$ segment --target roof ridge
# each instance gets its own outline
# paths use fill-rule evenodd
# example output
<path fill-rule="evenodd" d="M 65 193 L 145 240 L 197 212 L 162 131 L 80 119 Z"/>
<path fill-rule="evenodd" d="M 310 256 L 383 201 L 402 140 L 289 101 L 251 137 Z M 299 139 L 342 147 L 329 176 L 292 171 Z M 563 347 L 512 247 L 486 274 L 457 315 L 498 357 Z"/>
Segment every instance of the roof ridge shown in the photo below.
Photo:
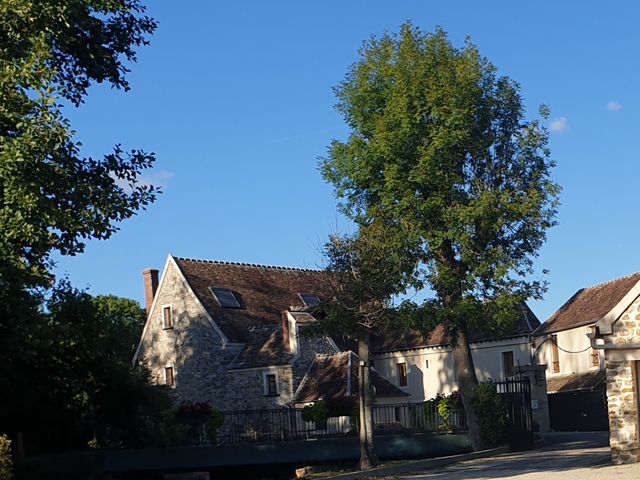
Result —
<path fill-rule="evenodd" d="M 258 268 L 263 268 L 281 270 L 311 272 L 320 272 L 323 270 L 315 269 L 296 267 L 292 267 L 275 265 L 270 265 L 246 262 L 240 262 L 216 260 L 198 259 L 176 256 L 174 256 L 175 259 L 183 261 L 206 263 L 212 264 L 236 266 Z"/>
<path fill-rule="evenodd" d="M 617 282 L 621 280 L 627 279 L 634 276 L 635 275 L 639 275 L 640 273 L 640 272 L 634 272 L 626 275 L 605 281 L 588 287 L 583 287 L 583 291 L 588 290 L 599 288 Z"/>

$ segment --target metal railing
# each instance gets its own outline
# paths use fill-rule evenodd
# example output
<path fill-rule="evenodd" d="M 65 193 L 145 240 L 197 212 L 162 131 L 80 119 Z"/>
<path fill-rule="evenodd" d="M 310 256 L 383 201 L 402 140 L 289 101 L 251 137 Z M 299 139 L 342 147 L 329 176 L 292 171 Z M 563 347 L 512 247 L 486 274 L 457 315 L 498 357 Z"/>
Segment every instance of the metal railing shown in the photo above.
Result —
<path fill-rule="evenodd" d="M 218 444 L 256 443 L 354 435 L 357 431 L 357 415 L 347 416 L 329 417 L 325 425 L 320 425 L 302 420 L 302 409 L 281 408 L 283 409 L 270 409 L 239 411 L 223 411 L 224 420 L 217 432 L 217 440 Z M 461 431 L 467 429 L 464 414 L 460 412 L 452 412 L 447 421 L 438 414 L 435 402 L 420 403 L 391 405 L 375 405 L 373 409 L 374 427 L 377 434 Z"/>

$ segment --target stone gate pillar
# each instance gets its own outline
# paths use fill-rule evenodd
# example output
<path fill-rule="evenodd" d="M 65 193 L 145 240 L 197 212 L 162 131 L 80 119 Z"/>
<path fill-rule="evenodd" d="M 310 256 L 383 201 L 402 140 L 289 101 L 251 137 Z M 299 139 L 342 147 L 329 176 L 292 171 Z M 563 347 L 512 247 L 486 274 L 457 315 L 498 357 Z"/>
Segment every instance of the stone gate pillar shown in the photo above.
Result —
<path fill-rule="evenodd" d="M 531 390 L 532 414 L 532 418 L 539 432 L 550 432 L 550 424 L 547 393 L 546 372 L 546 365 L 525 365 L 515 367 L 516 373 L 529 378 Z"/>

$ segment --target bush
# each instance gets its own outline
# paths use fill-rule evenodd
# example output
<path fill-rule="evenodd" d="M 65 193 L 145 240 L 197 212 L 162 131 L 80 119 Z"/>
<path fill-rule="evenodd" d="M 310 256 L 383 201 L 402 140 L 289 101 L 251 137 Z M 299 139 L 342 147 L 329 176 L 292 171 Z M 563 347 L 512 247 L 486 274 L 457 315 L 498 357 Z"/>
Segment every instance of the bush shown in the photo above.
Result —
<path fill-rule="evenodd" d="M 326 404 L 323 400 L 317 400 L 314 404 L 304 407 L 301 414 L 302 418 L 305 422 L 314 422 L 317 428 L 323 428 L 323 426 L 326 426 L 329 413 L 328 408 Z"/>
<path fill-rule="evenodd" d="M 13 478 L 12 469 L 11 442 L 6 435 L 0 435 L 0 480 L 10 480 Z"/>
<path fill-rule="evenodd" d="M 431 425 L 436 426 L 435 410 L 436 411 L 442 422 L 440 426 L 443 430 L 450 430 L 454 427 L 451 424 L 451 417 L 453 413 L 458 412 L 463 415 L 464 409 L 461 395 L 458 391 L 454 391 L 448 396 L 440 394 L 429 400 L 425 401 L 424 410 L 426 419 Z"/>
<path fill-rule="evenodd" d="M 214 407 L 212 407 L 211 412 L 207 421 L 205 424 L 205 428 L 207 440 L 209 444 L 215 444 L 217 440 L 217 431 L 222 425 L 224 421 L 224 417 L 223 413 Z"/>
<path fill-rule="evenodd" d="M 475 385 L 472 403 L 479 419 L 480 429 L 480 435 L 483 442 L 487 447 L 491 447 L 502 444 L 506 440 L 507 430 L 507 414 L 505 405 L 501 397 L 497 392 L 496 385 L 492 382 L 483 382 Z"/>

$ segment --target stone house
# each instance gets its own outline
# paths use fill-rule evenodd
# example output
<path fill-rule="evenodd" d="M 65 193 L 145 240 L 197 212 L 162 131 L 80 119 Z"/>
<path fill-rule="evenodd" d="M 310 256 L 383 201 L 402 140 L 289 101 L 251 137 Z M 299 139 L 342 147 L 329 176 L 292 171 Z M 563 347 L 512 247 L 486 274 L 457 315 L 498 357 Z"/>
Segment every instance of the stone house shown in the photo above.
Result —
<path fill-rule="evenodd" d="M 604 354 L 606 378 L 606 391 L 608 403 L 607 411 L 610 431 L 610 442 L 613 464 L 640 462 L 640 272 L 616 281 L 624 284 L 624 288 L 620 288 L 614 300 L 608 303 L 611 308 L 594 312 L 597 317 L 594 327 L 589 335 L 592 347 L 597 351 Z"/>
<path fill-rule="evenodd" d="M 314 322 L 315 306 L 320 300 L 329 298 L 330 294 L 322 271 L 239 263 L 196 260 L 169 256 L 160 279 L 157 270 L 145 270 L 144 275 L 148 318 L 133 362 L 147 365 L 155 382 L 172 386 L 176 401 L 209 401 L 222 410 L 250 410 L 305 405 L 319 399 L 344 399 L 357 393 L 357 365 L 359 360 L 348 339 L 304 336 L 305 329 Z M 377 403 L 392 404 L 423 401 L 441 393 L 447 394 L 457 388 L 449 342 L 440 326 L 426 341 L 418 334 L 374 338 L 373 353 L 375 371 L 373 377 Z M 500 337 L 480 332 L 472 332 L 472 352 L 479 380 L 498 379 L 514 375 L 519 368 L 530 364 L 529 335 L 540 323 L 525 304 L 520 317 L 509 334 Z M 536 420 L 545 431 L 546 399 L 540 399 Z"/>
<path fill-rule="evenodd" d="M 171 386 L 176 401 L 209 401 L 221 410 L 250 410 L 291 406 L 304 379 L 307 385 L 328 386 L 321 378 L 309 378 L 320 371 L 312 366 L 342 354 L 330 337 L 313 337 L 302 334 L 306 327 L 314 321 L 313 312 L 317 303 L 329 295 L 321 271 L 240 263 L 196 260 L 169 256 L 160 280 L 157 270 L 145 270 L 144 275 L 148 317 L 133 362 L 144 364 L 150 371 L 154 382 Z M 408 395 L 379 376 L 373 380 L 377 390 L 386 394 L 378 396 L 378 401 L 393 402 L 407 402 Z M 316 399 L 326 396 L 325 388 L 315 388 Z M 346 363 L 338 361 L 333 366 L 341 366 L 345 380 Z M 312 391 L 307 389 L 305 398 L 310 399 Z"/>
<path fill-rule="evenodd" d="M 543 324 L 534 333 L 534 359 L 541 365 L 546 365 L 547 385 L 551 426 L 554 430 L 577 430 L 588 431 L 608 429 L 607 406 L 605 374 L 605 357 L 601 350 L 593 347 L 588 337 L 597 322 L 611 312 L 640 279 L 640 274 L 634 274 L 579 290 L 566 302 Z"/>

